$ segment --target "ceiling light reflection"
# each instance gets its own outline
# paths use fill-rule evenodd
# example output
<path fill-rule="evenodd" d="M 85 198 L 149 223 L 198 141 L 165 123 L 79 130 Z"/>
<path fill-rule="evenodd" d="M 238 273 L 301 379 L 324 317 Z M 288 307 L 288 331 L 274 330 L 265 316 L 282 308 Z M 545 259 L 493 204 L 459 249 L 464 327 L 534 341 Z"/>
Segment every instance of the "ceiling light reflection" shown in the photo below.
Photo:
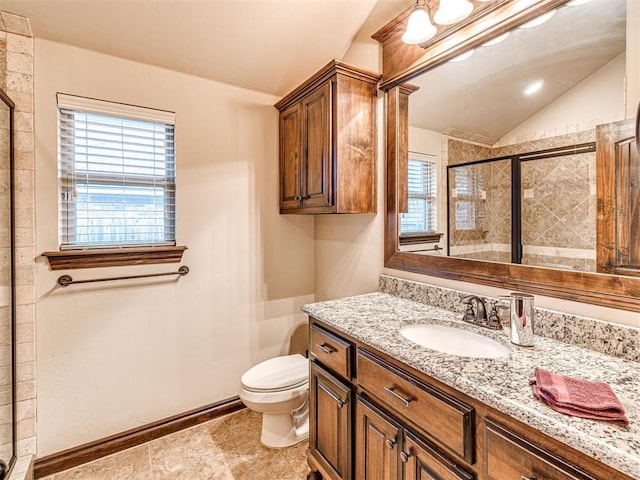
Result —
<path fill-rule="evenodd" d="M 538 26 L 546 22 L 553 17 L 556 12 L 555 9 L 537 17 L 532 20 L 521 25 L 519 28 L 530 28 Z"/>
<path fill-rule="evenodd" d="M 471 57 L 474 53 L 475 49 L 472 49 L 459 55 L 450 60 L 450 62 L 460 62 L 465 60 Z"/>

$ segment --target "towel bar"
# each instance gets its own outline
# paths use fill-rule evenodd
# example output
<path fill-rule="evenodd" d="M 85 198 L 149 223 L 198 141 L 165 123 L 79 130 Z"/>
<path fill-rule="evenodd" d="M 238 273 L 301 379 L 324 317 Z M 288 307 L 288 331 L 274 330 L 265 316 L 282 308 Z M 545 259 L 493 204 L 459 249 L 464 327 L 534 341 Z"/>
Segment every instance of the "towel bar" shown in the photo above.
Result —
<path fill-rule="evenodd" d="M 189 272 L 189 268 L 186 266 L 180 266 L 178 270 L 174 272 L 168 272 L 149 274 L 102 278 L 83 280 L 75 280 L 69 275 L 62 275 L 57 280 L 57 284 L 62 287 L 74 284 L 91 283 L 97 282 L 112 281 L 130 279 L 135 279 L 165 276 L 174 275 L 186 276 Z"/>

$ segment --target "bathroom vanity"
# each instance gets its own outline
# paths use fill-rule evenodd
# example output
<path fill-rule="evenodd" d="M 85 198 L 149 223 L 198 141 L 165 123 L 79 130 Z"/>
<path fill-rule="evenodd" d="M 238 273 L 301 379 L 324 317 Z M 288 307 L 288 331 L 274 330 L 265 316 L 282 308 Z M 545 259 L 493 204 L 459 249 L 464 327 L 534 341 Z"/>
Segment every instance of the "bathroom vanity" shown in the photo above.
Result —
<path fill-rule="evenodd" d="M 461 314 L 381 293 L 375 293 L 304 306 L 303 310 L 310 316 L 310 446 L 308 457 L 312 478 L 337 479 L 364 479 L 531 480 L 640 479 L 640 414 L 635 410 L 639 397 L 640 364 L 538 336 L 533 348 L 516 347 L 509 342 L 508 331 L 490 331 L 461 322 Z M 529 383 L 536 367 L 543 367 L 560 374 L 610 383 L 625 407 L 631 423 L 629 428 L 558 414 L 534 398 Z M 399 332 L 402 327 L 415 324 L 445 325 L 482 334 L 507 347 L 510 351 L 506 357 L 491 359 L 452 355 L 425 348 L 406 339 Z"/>

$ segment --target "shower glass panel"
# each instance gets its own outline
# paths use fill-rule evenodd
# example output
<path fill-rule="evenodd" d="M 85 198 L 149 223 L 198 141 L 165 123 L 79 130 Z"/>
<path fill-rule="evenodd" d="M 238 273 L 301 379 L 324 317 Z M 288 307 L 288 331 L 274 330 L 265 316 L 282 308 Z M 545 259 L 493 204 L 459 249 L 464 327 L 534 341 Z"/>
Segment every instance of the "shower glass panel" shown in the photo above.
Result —
<path fill-rule="evenodd" d="M 507 159 L 482 161 L 448 167 L 448 195 L 449 255 L 457 257 L 502 262 L 511 262 L 512 213 L 511 190 L 511 160 Z"/>
<path fill-rule="evenodd" d="M 0 89 L 0 149 L 0 479 L 4 478 L 15 462 L 15 421 L 14 401 L 15 397 L 14 340 L 14 287 L 13 283 L 14 275 L 13 257 L 14 245 L 13 222 L 13 196 L 12 192 L 13 178 L 13 147 L 12 143 L 13 103 Z"/>
<path fill-rule="evenodd" d="M 560 268 L 589 272 L 596 272 L 596 152 L 586 152 L 525 161 L 521 162 L 521 198 L 522 218 L 527 220 L 522 222 L 523 264 L 545 267 Z"/>

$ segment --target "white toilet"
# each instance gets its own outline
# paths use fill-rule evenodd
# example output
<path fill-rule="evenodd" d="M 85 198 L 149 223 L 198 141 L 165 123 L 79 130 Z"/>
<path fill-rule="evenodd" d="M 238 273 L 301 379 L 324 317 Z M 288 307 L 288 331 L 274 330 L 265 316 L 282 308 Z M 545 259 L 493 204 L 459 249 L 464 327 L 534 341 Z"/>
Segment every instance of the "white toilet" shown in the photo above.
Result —
<path fill-rule="evenodd" d="M 295 327 L 290 338 L 290 355 L 273 358 L 257 364 L 242 375 L 239 397 L 248 408 L 263 414 L 261 440 L 266 447 L 277 448 L 287 447 L 307 439 L 309 431 L 308 422 L 308 408 L 309 368 L 308 359 L 302 354 L 306 352 L 308 325 L 304 323 Z"/>

